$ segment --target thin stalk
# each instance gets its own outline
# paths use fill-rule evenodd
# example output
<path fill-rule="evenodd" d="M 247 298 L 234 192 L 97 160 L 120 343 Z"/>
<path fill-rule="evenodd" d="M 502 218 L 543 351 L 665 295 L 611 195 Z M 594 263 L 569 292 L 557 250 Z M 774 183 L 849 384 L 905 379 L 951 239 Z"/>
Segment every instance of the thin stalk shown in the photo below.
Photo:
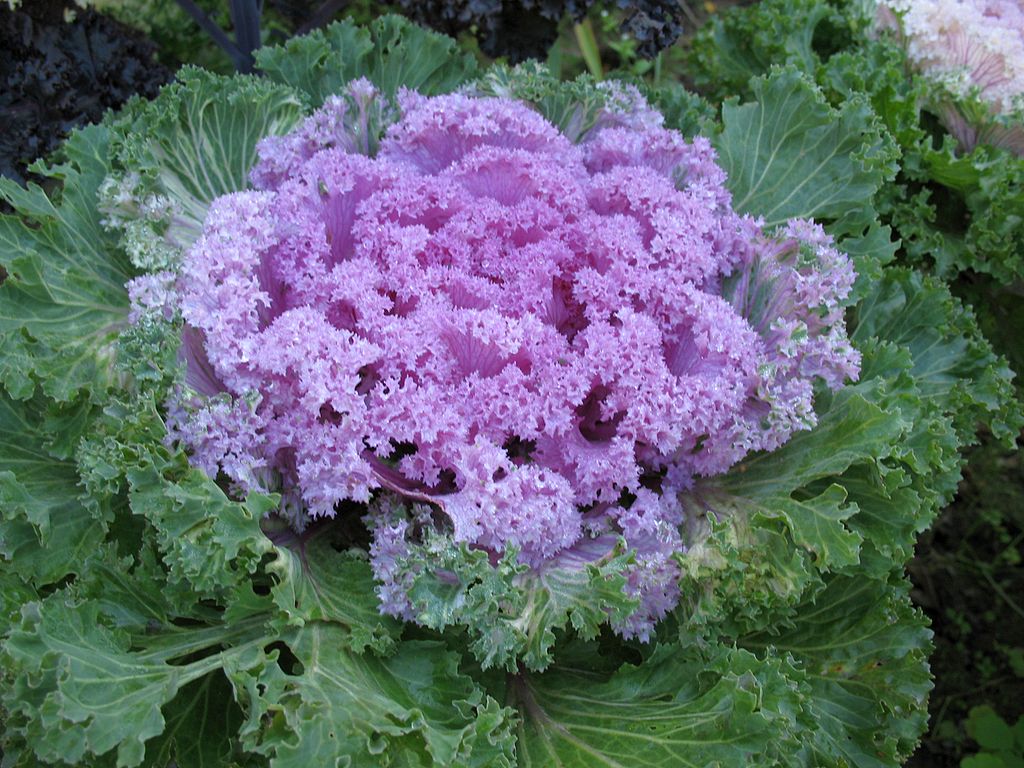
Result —
<path fill-rule="evenodd" d="M 220 48 L 226 52 L 237 65 L 243 57 L 241 52 L 215 22 L 207 16 L 205 12 L 191 0 L 175 0 L 179 5 L 211 37 Z"/>
<path fill-rule="evenodd" d="M 231 627 L 218 626 L 202 627 L 174 627 L 168 632 L 150 637 L 144 636 L 136 638 L 136 642 L 145 649 L 138 652 L 137 656 L 142 659 L 168 661 L 195 653 L 220 645 L 232 645 L 255 638 L 265 638 L 268 615 L 258 615 L 239 621 Z"/>
<path fill-rule="evenodd" d="M 598 80 L 603 80 L 603 72 L 599 50 L 592 23 L 589 18 L 585 18 L 583 21 L 574 25 L 574 34 L 584 60 L 590 73 Z"/>
<path fill-rule="evenodd" d="M 230 9 L 232 21 L 235 28 L 236 42 L 241 58 L 236 64 L 236 68 L 242 73 L 251 73 L 255 65 L 253 53 L 261 45 L 260 34 L 260 23 L 262 8 L 262 0 L 230 0 Z"/>

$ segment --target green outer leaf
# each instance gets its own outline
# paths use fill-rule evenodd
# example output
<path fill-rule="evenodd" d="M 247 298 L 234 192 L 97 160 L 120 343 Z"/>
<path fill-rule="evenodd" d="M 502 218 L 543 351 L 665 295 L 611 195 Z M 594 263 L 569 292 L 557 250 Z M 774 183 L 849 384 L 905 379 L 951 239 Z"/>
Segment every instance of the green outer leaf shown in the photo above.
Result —
<path fill-rule="evenodd" d="M 428 95 L 449 92 L 476 75 L 476 63 L 470 54 L 460 53 L 454 39 L 425 30 L 398 16 L 389 15 L 377 19 L 366 28 L 357 27 L 348 20 L 337 22 L 303 37 L 290 39 L 284 46 L 262 49 L 256 53 L 257 64 L 270 80 L 291 86 L 308 95 L 314 106 L 320 106 L 329 95 L 340 92 L 343 85 L 356 78 L 366 77 L 390 97 L 403 87 Z"/>
<path fill-rule="evenodd" d="M 812 553 L 795 546 L 785 527 L 766 519 L 754 526 L 747 515 L 732 514 L 720 522 L 710 519 L 710 533 L 690 548 L 679 560 L 683 576 L 680 581 L 680 603 L 672 618 L 682 626 L 682 631 L 709 637 L 731 637 L 785 623 L 804 594 L 821 584 L 821 576 L 812 563 Z"/>
<path fill-rule="evenodd" d="M 484 696 L 471 679 L 458 673 L 456 655 L 437 642 L 408 641 L 401 644 L 394 655 L 386 659 L 350 654 L 346 630 L 335 624 L 311 622 L 283 637 L 300 667 L 289 670 L 279 666 L 277 651 L 254 653 L 231 662 L 227 672 L 250 715 L 242 734 L 246 748 L 273 758 L 274 768 L 338 765 L 465 766 L 512 766 L 512 743 L 507 734 L 509 713 Z"/>
<path fill-rule="evenodd" d="M 838 392 L 814 429 L 797 433 L 782 447 L 770 453 L 758 453 L 743 461 L 721 481 L 720 485 L 734 495 L 751 498 L 787 497 L 789 493 L 817 479 L 840 473 L 857 461 L 886 454 L 890 445 L 906 431 L 908 424 L 874 403 L 876 384 L 869 381 L 846 387 Z"/>
<path fill-rule="evenodd" d="M 3 655 L 6 664 L 20 672 L 13 687 L 6 692 L 4 704 L 19 720 L 27 720 L 22 732 L 40 759 L 49 762 L 65 761 L 73 764 L 87 754 L 102 754 L 117 747 L 119 766 L 137 766 L 143 761 L 145 740 L 162 732 L 165 724 L 159 708 L 174 696 L 180 684 L 188 681 L 186 670 L 157 661 L 145 662 L 128 653 L 126 636 L 110 631 L 100 623 L 96 604 L 75 605 L 60 593 L 43 603 L 30 603 L 23 608 L 21 625 L 6 639 Z"/>
<path fill-rule="evenodd" d="M 861 464 L 851 468 L 842 475 L 841 482 L 848 494 L 848 498 L 857 505 L 857 513 L 847 522 L 847 526 L 863 538 L 867 545 L 881 557 L 875 560 L 862 551 L 860 567 L 865 573 L 877 578 L 885 578 L 894 567 L 903 566 L 913 555 L 917 536 L 932 519 L 934 509 L 911 484 L 911 476 L 902 468 L 886 468 L 882 465 Z"/>
<path fill-rule="evenodd" d="M 756 763 L 760 756 L 777 749 L 795 749 L 794 735 L 798 728 L 793 716 L 800 703 L 796 684 L 785 678 L 785 665 L 775 661 L 761 662 L 745 651 L 720 647 L 709 660 L 691 646 L 663 645 L 638 667 L 626 665 L 609 677 L 579 669 L 557 668 L 541 676 L 522 675 L 513 684 L 513 694 L 523 713 L 519 731 L 521 768 L 558 766 L 562 768 L 678 768 L 771 764 L 775 761 Z"/>
<path fill-rule="evenodd" d="M 779 498 L 772 500 L 768 508 L 759 513 L 765 517 L 783 517 L 789 524 L 795 543 L 816 553 L 820 568 L 851 566 L 859 562 L 859 551 L 863 537 L 843 524 L 859 510 L 856 505 L 847 503 L 847 491 L 840 485 L 832 484 L 819 496 L 805 500 Z"/>
<path fill-rule="evenodd" d="M 71 401 L 80 390 L 97 399 L 107 386 L 120 383 L 113 366 L 114 344 L 126 320 L 128 300 L 124 285 L 131 275 L 127 261 L 115 250 L 116 238 L 104 231 L 96 205 L 96 192 L 107 173 L 109 132 L 104 126 L 92 126 L 75 132 L 63 146 L 68 161 L 60 165 L 38 169 L 41 174 L 64 182 L 59 201 L 50 200 L 41 188 L 32 185 L 25 191 L 9 180 L 0 178 L 0 197 L 9 201 L 21 216 L 0 216 L 0 263 L 9 275 L 0 287 L 0 376 L 9 394 L 19 400 L 31 396 L 38 380 L 48 396 L 60 401 Z"/>
<path fill-rule="evenodd" d="M 794 217 L 812 218 L 831 223 L 834 234 L 859 234 L 876 219 L 871 200 L 883 181 L 894 176 L 896 153 L 865 98 L 850 98 L 839 111 L 831 108 L 815 84 L 795 68 L 785 68 L 751 82 L 755 101 L 738 106 L 735 99 L 725 102 L 722 109 L 723 130 L 713 139 L 738 211 L 763 217 L 770 227 Z"/>
<path fill-rule="evenodd" d="M 330 526 L 321 526 L 309 534 L 298 536 L 292 545 L 276 547 L 277 559 L 268 566 L 268 571 L 277 576 L 278 582 L 272 589 L 273 600 L 288 617 L 288 624 L 301 626 L 306 622 L 317 619 L 341 624 L 349 631 L 352 650 L 360 652 L 369 647 L 379 652 L 387 652 L 401 629 L 398 621 L 380 614 L 375 582 L 365 554 L 354 550 L 339 552 L 332 547 Z"/>
<path fill-rule="evenodd" d="M 1013 401 L 1012 372 L 981 335 L 971 312 L 952 296 L 944 284 L 910 270 L 890 270 L 856 310 L 857 319 L 853 339 L 857 342 L 875 337 L 907 346 L 912 358 L 911 373 L 921 396 L 952 416 L 962 442 L 972 442 L 977 420 L 987 421 L 998 438 L 1013 439 L 1024 423 L 1020 406 Z"/>
<path fill-rule="evenodd" d="M 249 188 L 248 174 L 256 159 L 256 145 L 264 136 L 286 133 L 302 118 L 303 106 L 300 96 L 290 88 L 250 76 L 222 77 L 191 67 L 183 67 L 177 74 L 175 82 L 164 88 L 153 102 L 134 102 L 111 123 L 117 137 L 116 156 L 124 170 L 143 173 L 150 178 L 154 191 L 167 196 L 180 207 L 178 219 L 171 224 L 171 238 L 186 245 L 200 232 L 209 205 L 216 197 Z"/>
<path fill-rule="evenodd" d="M 198 594 L 233 601 L 246 585 L 264 555 L 272 553 L 273 547 L 259 527 L 260 516 L 277 507 L 273 498 L 252 495 L 246 503 L 233 502 L 200 470 L 190 469 L 178 483 L 167 482 L 152 466 L 129 470 L 132 509 L 137 514 L 144 515 L 155 528 L 166 565 L 175 578 L 187 581 Z"/>
<path fill-rule="evenodd" d="M 741 639 L 743 647 L 791 653 L 808 676 L 810 691 L 805 706 L 815 726 L 803 763 L 810 765 L 847 765 L 867 768 L 899 766 L 914 748 L 927 723 L 927 695 L 932 686 L 927 660 L 931 635 L 919 610 L 911 606 L 905 576 L 894 586 L 861 576 L 837 577 L 826 588 L 801 607 L 790 630 L 752 635 Z"/>
<path fill-rule="evenodd" d="M 847 387 L 840 391 L 813 430 L 798 433 L 786 444 L 774 452 L 757 454 L 743 461 L 723 478 L 715 478 L 698 487 L 692 502 L 700 507 L 702 497 L 710 499 L 709 508 L 716 513 L 751 515 L 753 524 L 772 518 L 785 520 L 795 542 L 816 554 L 818 569 L 827 570 L 853 565 L 858 562 L 861 536 L 843 523 L 857 511 L 856 504 L 848 504 L 846 489 L 834 484 L 811 496 L 805 489 L 816 481 L 843 473 L 853 464 L 874 460 L 886 455 L 910 426 L 897 412 L 887 411 L 872 402 L 873 383 Z"/>
<path fill-rule="evenodd" d="M 72 573 L 80 573 L 85 560 L 103 540 L 106 528 L 103 514 L 98 515 L 79 500 L 80 490 L 77 469 L 74 462 L 52 458 L 43 448 L 49 439 L 39 415 L 45 404 L 39 396 L 26 403 L 18 403 L 0 393 L 0 557 L 4 560 L 2 568 L 16 571 L 21 578 L 41 586 L 53 583 Z"/>

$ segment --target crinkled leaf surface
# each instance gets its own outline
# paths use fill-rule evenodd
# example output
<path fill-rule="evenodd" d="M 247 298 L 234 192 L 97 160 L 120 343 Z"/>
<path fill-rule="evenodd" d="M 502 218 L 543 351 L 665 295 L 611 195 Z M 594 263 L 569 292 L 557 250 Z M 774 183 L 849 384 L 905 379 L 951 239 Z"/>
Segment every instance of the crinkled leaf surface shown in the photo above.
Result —
<path fill-rule="evenodd" d="M 175 576 L 189 582 L 198 595 L 228 597 L 255 571 L 262 556 L 271 552 L 272 546 L 259 527 L 260 515 L 275 507 L 271 499 L 254 496 L 248 505 L 229 500 L 219 488 L 199 470 L 191 470 L 177 483 L 166 482 L 154 469 L 129 472 L 132 491 L 131 497 L 133 512 L 147 516 L 157 532 L 164 555 L 164 561 Z"/>
<path fill-rule="evenodd" d="M 160 96 L 152 102 L 136 102 L 113 122 L 117 137 L 116 154 L 119 165 L 126 170 L 146 174 L 152 183 L 152 191 L 168 196 L 180 209 L 180 220 L 172 224 L 173 235 L 178 242 L 190 243 L 201 229 L 209 203 L 218 196 L 249 188 L 248 173 L 256 159 L 256 144 L 263 137 L 287 132 L 301 118 L 303 109 L 300 97 L 294 90 L 265 80 L 242 76 L 227 77 L 211 74 L 196 68 L 186 67 L 178 72 L 176 81 L 162 90 Z"/>
<path fill-rule="evenodd" d="M 523 675 L 511 684 L 514 697 L 523 712 L 519 727 L 520 765 L 524 768 L 538 766 L 625 768 L 693 766 L 733 766 L 755 764 L 759 756 L 792 748 L 800 696 L 795 682 L 785 679 L 785 665 L 772 661 L 764 662 L 741 650 L 720 648 L 709 658 L 692 647 L 665 645 L 639 666 L 626 665 L 609 677 L 582 669 L 560 668 L 541 676 Z"/>
<path fill-rule="evenodd" d="M 723 478 L 702 482 L 686 501 L 690 550 L 680 555 L 682 602 L 660 628 L 656 647 L 624 644 L 599 630 L 609 614 L 628 613 L 619 551 L 606 563 L 529 577 L 513 564 L 494 568 L 484 552 L 448 551 L 460 583 L 415 582 L 413 600 L 435 632 L 399 629 L 377 614 L 369 568 L 334 523 L 300 537 L 278 537 L 264 519 L 277 501 L 260 495 L 239 502 L 165 444 L 159 408 L 173 375 L 142 376 L 143 363 L 111 366 L 115 338 L 125 313 L 125 262 L 99 227 L 94 192 L 107 171 L 107 128 L 89 129 L 69 145 L 59 204 L 37 190 L 5 190 L 30 226 L 6 218 L 0 236 L 13 254 L 0 308 L 5 385 L 12 396 L 29 398 L 43 380 L 39 400 L 0 400 L 0 494 L 4 518 L 0 605 L 11 628 L 4 649 L 5 761 L 15 766 L 64 761 L 85 765 L 206 764 L 466 766 L 549 765 L 665 766 L 754 764 L 896 766 L 923 728 L 927 638 L 898 575 L 920 530 L 958 472 L 958 450 L 977 414 L 1004 414 L 1009 376 L 946 291 L 907 272 L 880 269 L 896 248 L 871 206 L 893 168 L 891 150 L 862 97 L 834 111 L 811 82 L 790 68 L 753 83 L 754 102 L 726 105 L 716 143 L 742 209 L 776 224 L 791 216 L 819 216 L 857 259 L 865 301 L 852 318 L 864 360 L 861 384 L 818 398 L 819 425 L 774 454 L 749 457 Z M 367 76 L 390 95 L 402 84 L 432 93 L 455 89 L 475 68 L 446 40 L 391 18 L 362 31 L 346 23 L 259 55 L 267 79 L 216 78 L 191 70 L 153 105 L 138 104 L 108 125 L 116 135 L 118 171 L 142 171 L 151 191 L 169 195 L 186 214 L 179 235 L 193 237 L 213 196 L 245 187 L 257 139 L 294 126 L 307 102 L 315 104 L 354 76 Z M 173 339 L 139 333 L 120 346 L 157 367 L 170 365 Z M 527 659 L 505 686 L 500 675 L 481 672 L 489 653 Z M 700 104 L 678 93 L 671 121 L 693 128 L 706 115 Z M 446 628 L 458 610 L 474 614 L 473 633 Z M 108 394 L 130 369 L 143 392 Z M 572 642 L 594 649 L 592 666 L 563 653 Z M 544 100 L 553 115 L 575 115 L 563 97 Z M 53 594 L 53 582 L 73 572 L 75 584 Z M 955 431 L 945 422 L 963 412 Z"/>
<path fill-rule="evenodd" d="M 76 605 L 59 593 L 43 603 L 30 603 L 23 608 L 21 624 L 8 636 L 3 652 L 6 665 L 21 672 L 4 697 L 4 706 L 15 715 L 11 726 L 20 729 L 38 757 L 47 762 L 67 761 L 73 764 L 85 755 L 105 753 L 117 747 L 119 766 L 137 766 L 143 761 L 145 740 L 164 731 L 164 721 L 160 709 L 188 679 L 187 671 L 158 660 L 147 660 L 129 653 L 127 637 L 100 624 L 96 604 Z"/>
<path fill-rule="evenodd" d="M 931 635 L 920 612 L 910 604 L 905 577 L 895 586 L 867 578 L 839 577 L 800 608 L 791 628 L 742 638 L 744 647 L 790 653 L 806 673 L 810 688 L 804 704 L 816 725 L 803 757 L 805 764 L 895 768 L 910 754 L 927 722 L 926 700 L 932 684 L 926 661 Z"/>
<path fill-rule="evenodd" d="M 637 601 L 627 593 L 624 569 L 632 560 L 632 554 L 623 552 L 612 537 L 584 539 L 542 570 L 533 572 L 519 564 L 510 550 L 494 567 L 486 552 L 455 544 L 448 536 L 436 536 L 415 552 L 405 564 L 413 578 L 409 593 L 418 623 L 440 631 L 451 625 L 466 625 L 472 638 L 469 647 L 484 669 L 502 666 L 513 672 L 520 662 L 531 670 L 543 670 L 552 663 L 556 634 L 570 625 L 580 637 L 593 638 L 608 620 L 623 621 L 635 609 Z"/>
<path fill-rule="evenodd" d="M 277 539 L 276 559 L 267 569 L 279 579 L 272 591 L 274 601 L 288 617 L 288 622 L 300 626 L 311 619 L 339 623 L 349 631 L 351 647 L 358 652 L 370 647 L 378 651 L 386 651 L 392 646 L 400 628 L 398 621 L 381 615 L 375 589 L 376 585 L 367 558 L 356 550 L 338 551 L 331 542 L 332 526 L 327 525 L 301 535 L 282 532 Z"/>
<path fill-rule="evenodd" d="M 0 264 L 9 275 L 0 287 L 0 378 L 9 395 L 19 399 L 29 398 L 39 383 L 46 395 L 60 401 L 71 401 L 80 391 L 97 398 L 107 386 L 119 383 L 113 364 L 115 340 L 125 324 L 129 304 L 124 286 L 131 273 L 126 258 L 115 249 L 116 238 L 103 229 L 96 206 L 96 192 L 107 173 L 108 130 L 100 125 L 78 131 L 64 144 L 64 163 L 38 169 L 41 174 L 64 183 L 58 196 L 50 197 L 38 185 L 23 189 L 10 180 L 0 178 L 0 196 L 13 206 L 18 215 L 0 215 Z"/>
<path fill-rule="evenodd" d="M 773 65 L 793 64 L 805 72 L 812 72 L 819 61 L 812 44 L 815 32 L 824 20 L 837 17 L 835 9 L 821 0 L 763 0 L 752 8 L 731 8 L 720 14 L 715 14 L 698 30 L 689 53 L 689 59 L 697 86 L 720 100 L 732 95 L 747 95 L 751 78 L 765 74 Z"/>
<path fill-rule="evenodd" d="M 885 278 L 857 309 L 857 325 L 853 337 L 855 341 L 874 337 L 901 344 L 909 350 L 912 358 L 911 374 L 922 397 L 935 403 L 956 417 L 955 423 L 963 440 L 973 435 L 976 420 L 986 420 L 997 435 L 1003 438 L 1017 434 L 1021 426 L 1020 408 L 1013 400 L 1012 372 L 981 335 L 971 312 L 952 296 L 945 284 L 906 269 L 888 271 Z"/>
<path fill-rule="evenodd" d="M 305 768 L 311 765 L 377 765 L 428 766 L 433 765 L 510 766 L 513 746 L 507 736 L 508 714 L 492 699 L 486 698 L 472 680 L 458 672 L 458 657 L 438 642 L 409 641 L 401 644 L 395 654 L 386 658 L 349 653 L 347 632 L 337 625 L 315 621 L 283 637 L 295 659 L 283 662 L 276 651 L 240 658 L 228 672 L 250 714 L 244 732 L 247 748 L 272 757 L 275 768 Z"/>
<path fill-rule="evenodd" d="M 716 514 L 728 509 L 763 518 L 780 518 L 785 520 L 795 542 L 815 553 L 819 568 L 826 570 L 857 564 L 861 537 L 843 522 L 857 511 L 856 505 L 847 503 L 847 492 L 841 485 L 833 484 L 814 496 L 804 490 L 817 480 L 842 473 L 854 463 L 876 458 L 901 436 L 908 426 L 894 413 L 883 410 L 858 391 L 858 387 L 848 387 L 839 393 L 814 430 L 798 433 L 778 451 L 756 455 L 742 462 L 723 479 L 713 479 L 708 483 L 724 492 L 721 503 L 711 502 L 710 507 Z"/>
<path fill-rule="evenodd" d="M 858 234 L 876 218 L 871 199 L 884 180 L 895 174 L 894 147 L 881 130 L 867 100 L 852 98 L 837 110 L 829 106 L 815 84 L 795 68 L 786 68 L 752 81 L 753 101 L 741 105 L 732 100 L 722 104 L 722 130 L 714 141 L 737 210 L 763 217 L 768 226 L 780 224 L 793 217 L 806 217 L 833 224 L 833 232 Z"/>
<path fill-rule="evenodd" d="M 329 95 L 339 93 L 344 85 L 355 78 L 366 77 L 388 96 L 394 96 L 402 86 L 429 95 L 450 92 L 476 74 L 476 63 L 471 54 L 460 52 L 452 39 L 421 28 L 401 17 L 390 15 L 379 18 L 365 28 L 357 27 L 348 20 L 339 22 L 300 38 L 294 38 L 281 47 L 264 48 L 256 54 L 258 67 L 273 81 L 287 84 L 308 95 L 314 106 L 319 106 Z"/>
<path fill-rule="evenodd" d="M 105 520 L 79 500 L 81 492 L 77 468 L 73 461 L 53 458 L 45 448 L 49 438 L 40 411 L 45 407 L 41 397 L 19 403 L 0 393 L 0 558 L 22 578 L 40 586 L 53 583 L 69 574 L 80 572 L 84 561 L 105 537 Z"/>

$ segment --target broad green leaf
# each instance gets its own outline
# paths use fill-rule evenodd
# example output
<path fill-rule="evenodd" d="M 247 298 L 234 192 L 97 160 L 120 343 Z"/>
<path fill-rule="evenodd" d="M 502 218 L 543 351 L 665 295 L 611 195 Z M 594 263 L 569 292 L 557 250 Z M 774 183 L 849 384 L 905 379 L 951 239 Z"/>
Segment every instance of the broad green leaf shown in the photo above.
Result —
<path fill-rule="evenodd" d="M 743 461 L 723 478 L 713 478 L 698 486 L 693 503 L 699 504 L 701 498 L 710 499 L 709 508 L 717 513 L 728 511 L 752 515 L 754 519 L 779 518 L 785 521 L 795 542 L 816 554 L 818 567 L 825 570 L 857 563 L 861 537 L 843 523 L 858 509 L 846 501 L 846 491 L 836 484 L 811 497 L 804 488 L 815 481 L 842 473 L 853 464 L 877 459 L 886 455 L 909 426 L 897 413 L 884 410 L 872 402 L 872 384 L 847 387 L 839 392 L 814 429 L 796 434 L 782 447 L 774 452 L 757 454 Z"/>
<path fill-rule="evenodd" d="M 658 768 L 753 765 L 777 750 L 792 751 L 798 727 L 794 717 L 800 705 L 797 684 L 785 679 L 785 664 L 761 661 L 741 650 L 719 648 L 716 656 L 708 660 L 692 646 L 662 645 L 639 666 L 626 665 L 609 677 L 582 669 L 558 668 L 541 675 L 519 674 L 509 686 L 522 717 L 518 728 L 520 768 L 558 766 L 565 768 Z"/>
<path fill-rule="evenodd" d="M 917 536 L 933 518 L 930 506 L 923 503 L 920 494 L 910 485 L 911 479 L 903 468 L 885 469 L 879 465 L 862 464 L 850 468 L 841 478 L 842 485 L 846 490 L 852 503 L 856 504 L 857 512 L 847 523 L 848 527 L 862 537 L 882 559 L 876 563 L 878 570 L 871 570 L 871 561 L 862 555 L 860 568 L 877 578 L 884 578 L 895 567 L 900 567 L 912 557 Z"/>
<path fill-rule="evenodd" d="M 96 605 L 106 624 L 114 628 L 149 638 L 147 644 L 163 633 L 180 641 L 182 636 L 191 633 L 198 636 L 207 630 L 206 624 L 218 625 L 231 619 L 227 613 L 198 601 L 196 593 L 188 582 L 175 580 L 161 562 L 152 528 L 146 526 L 134 546 L 126 547 L 132 554 L 122 555 L 114 544 L 108 544 L 98 549 L 88 560 L 83 573 L 74 582 L 74 593 L 79 600 L 89 599 Z M 265 601 L 254 613 L 270 611 L 269 601 Z M 252 620 L 252 614 L 242 617 Z"/>
<path fill-rule="evenodd" d="M 437 642 L 409 641 L 400 644 L 395 654 L 385 659 L 351 653 L 346 630 L 335 624 L 311 622 L 282 637 L 290 652 L 290 658 L 260 651 L 233 659 L 227 671 L 250 716 L 242 732 L 246 748 L 271 757 L 274 768 L 304 768 L 329 765 L 472 766 L 511 767 L 513 742 L 508 738 L 508 714 L 458 670 L 458 657 Z"/>
<path fill-rule="evenodd" d="M 4 705 L 14 716 L 11 726 L 21 731 L 39 759 L 48 762 L 64 761 L 74 764 L 87 755 L 100 755 L 117 747 L 118 766 L 139 766 L 145 755 L 144 741 L 162 732 L 165 723 L 159 708 L 173 698 L 179 686 L 188 681 L 188 670 L 158 661 L 147 661 L 129 653 L 127 636 L 103 627 L 95 604 L 74 605 L 69 598 L 59 593 L 43 603 L 30 603 L 22 609 L 22 621 L 6 640 L 3 653 L 6 665 L 17 673 L 14 684 L 4 695 Z"/>
<path fill-rule="evenodd" d="M 113 365 L 116 336 L 125 325 L 129 302 L 124 285 L 131 275 L 126 259 L 116 249 L 116 239 L 102 228 L 96 205 L 96 192 L 108 171 L 108 130 L 101 126 L 92 126 L 74 133 L 64 146 L 65 163 L 37 169 L 43 175 L 64 183 L 52 198 L 36 185 L 23 190 L 12 181 L 0 178 L 0 197 L 11 203 L 19 215 L 0 215 L 0 264 L 9 275 L 0 287 L 0 376 L 9 394 L 18 399 L 30 397 L 38 382 L 47 395 L 59 401 L 71 401 L 81 391 L 98 400 L 107 386 L 121 384 Z"/>
<path fill-rule="evenodd" d="M 765 509 L 757 514 L 769 518 L 780 517 L 786 520 L 796 543 L 815 553 L 822 567 L 842 567 L 856 564 L 859 559 L 859 549 L 863 538 L 843 523 L 857 511 L 856 504 L 847 504 L 847 491 L 841 486 L 833 483 L 821 494 L 810 499 L 780 498 L 773 499 Z"/>
<path fill-rule="evenodd" d="M 7 637 L 0 657 L 11 680 L 3 695 L 3 705 L 10 714 L 7 733 L 20 735 L 38 759 L 48 763 L 66 762 L 77 765 L 116 765 L 120 768 L 166 764 L 166 756 L 176 755 L 180 765 L 187 765 L 187 755 L 217 766 L 216 756 L 229 753 L 232 733 L 224 727 L 229 723 L 237 730 L 242 715 L 231 703 L 224 681 L 207 677 L 245 649 L 273 642 L 265 633 L 265 616 L 253 616 L 232 625 L 214 623 L 203 625 L 193 620 L 182 626 L 156 621 L 131 634 L 110 624 L 127 616 L 124 611 L 109 611 L 109 605 L 90 599 L 78 600 L 72 588 L 22 606 L 20 621 Z M 195 706 L 216 700 L 217 716 L 203 715 Z M 193 739 L 202 731 L 212 735 L 211 741 L 196 744 Z M 142 582 L 137 569 L 133 575 Z"/>
<path fill-rule="evenodd" d="M 309 621 L 320 620 L 336 623 L 348 629 L 351 648 L 358 652 L 370 647 L 379 652 L 388 651 L 400 629 L 399 622 L 380 614 L 374 579 L 366 555 L 355 550 L 337 551 L 332 544 L 333 524 L 319 525 L 306 534 L 296 535 L 283 532 L 276 538 L 276 560 L 269 564 L 268 571 L 277 577 L 278 582 L 272 589 L 273 601 L 287 616 L 288 623 L 300 626 Z"/>
<path fill-rule="evenodd" d="M 132 509 L 135 513 L 146 517 L 156 530 L 165 563 L 174 577 L 189 582 L 198 594 L 230 600 L 244 587 L 264 556 L 273 552 L 273 547 L 260 528 L 260 516 L 277 506 L 273 499 L 253 495 L 247 503 L 231 502 L 217 485 L 198 470 L 188 470 L 183 478 L 176 483 L 168 482 L 152 467 L 129 470 Z"/>
<path fill-rule="evenodd" d="M 303 107 L 299 96 L 292 89 L 250 76 L 220 77 L 192 67 L 185 67 L 177 72 L 176 81 L 163 89 L 157 98 L 150 102 L 136 102 L 111 122 L 118 140 L 116 156 L 123 170 L 145 174 L 149 178 L 151 187 L 145 191 L 166 196 L 181 209 L 171 226 L 173 239 L 180 245 L 190 243 L 201 229 L 209 205 L 216 197 L 249 188 L 248 174 L 256 159 L 256 144 L 262 137 L 288 132 L 302 117 Z"/>
<path fill-rule="evenodd" d="M 795 433 L 786 444 L 776 451 L 757 453 L 742 461 L 723 481 L 723 485 L 733 492 L 751 497 L 783 494 L 807 484 L 815 479 L 840 472 L 863 457 L 884 455 L 889 444 L 907 428 L 874 403 L 874 382 L 868 382 L 846 386 L 832 399 L 826 412 L 820 415 L 815 428 Z"/>
<path fill-rule="evenodd" d="M 910 351 L 912 362 L 911 374 L 922 398 L 929 400 L 952 418 L 962 441 L 972 441 L 977 421 L 987 421 L 996 435 L 1005 439 L 1016 435 L 1022 424 L 1020 409 L 1013 401 L 1012 372 L 981 335 L 971 312 L 952 296 L 944 284 L 907 269 L 892 269 L 856 309 L 856 325 L 853 335 L 854 342 L 875 338 L 900 344 Z"/>
<path fill-rule="evenodd" d="M 80 501 L 79 476 L 74 462 L 51 457 L 44 447 L 48 440 L 41 412 L 46 405 L 40 396 L 21 404 L 0 393 L 0 556 L 3 570 L 10 569 L 41 587 L 56 582 L 69 574 L 81 572 L 82 564 L 104 538 L 106 527 L 104 519 Z"/>
<path fill-rule="evenodd" d="M 762 217 L 768 226 L 778 225 L 793 217 L 811 218 L 830 223 L 833 234 L 860 234 L 876 217 L 871 200 L 883 182 L 895 174 L 895 149 L 881 128 L 866 99 L 852 98 L 837 110 L 830 107 L 816 85 L 798 70 L 788 67 L 752 81 L 753 101 L 740 105 L 733 99 L 722 104 L 722 131 L 713 139 L 737 210 Z"/>
<path fill-rule="evenodd" d="M 811 689 L 804 705 L 816 726 L 802 762 L 808 765 L 847 765 L 859 768 L 897 768 L 914 747 L 927 722 L 926 696 L 932 685 L 926 659 L 930 648 L 930 634 L 919 611 L 911 605 L 905 580 L 895 586 L 861 576 L 837 578 L 805 604 L 795 616 L 793 629 L 755 634 L 741 639 L 742 646 L 760 651 L 788 652 L 805 672 Z"/>
<path fill-rule="evenodd" d="M 364 76 L 390 97 L 403 87 L 428 95 L 449 92 L 476 75 L 476 63 L 470 54 L 460 52 L 454 40 L 419 27 L 401 17 L 390 15 L 379 18 L 363 29 L 345 19 L 301 38 L 293 38 L 282 46 L 262 49 L 256 53 L 257 66 L 273 81 L 286 84 L 309 96 L 313 105 L 318 107 L 330 95 L 338 93 L 347 82 Z"/>
<path fill-rule="evenodd" d="M 34 587 L 28 584 L 19 576 L 6 570 L 0 569 L 0 635 L 5 635 L 10 628 L 17 620 L 21 606 L 38 599 L 38 595 Z"/>

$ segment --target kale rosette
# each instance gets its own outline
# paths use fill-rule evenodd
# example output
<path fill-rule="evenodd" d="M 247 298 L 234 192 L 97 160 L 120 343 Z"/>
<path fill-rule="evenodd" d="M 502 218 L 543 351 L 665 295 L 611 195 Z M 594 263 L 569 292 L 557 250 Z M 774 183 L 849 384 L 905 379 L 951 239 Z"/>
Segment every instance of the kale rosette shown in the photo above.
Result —
<path fill-rule="evenodd" d="M 539 66 L 479 68 L 450 41 L 389 16 L 365 30 L 345 23 L 257 54 L 264 76 L 224 78 L 188 68 L 152 102 L 139 101 L 67 141 L 52 192 L 0 183 L 17 215 L 0 218 L 8 278 L 1 288 L 0 595 L 4 764 L 304 766 L 759 765 L 899 765 L 925 728 L 928 635 L 903 573 L 917 534 L 956 488 L 963 448 L 981 421 L 1006 434 L 1019 425 L 1008 371 L 943 284 L 891 263 L 896 247 L 875 211 L 894 161 L 872 109 L 860 100 L 834 111 L 811 81 L 790 68 L 753 82 L 753 99 L 724 105 L 719 120 L 681 88 L 643 92 L 624 84 L 558 81 Z"/>

